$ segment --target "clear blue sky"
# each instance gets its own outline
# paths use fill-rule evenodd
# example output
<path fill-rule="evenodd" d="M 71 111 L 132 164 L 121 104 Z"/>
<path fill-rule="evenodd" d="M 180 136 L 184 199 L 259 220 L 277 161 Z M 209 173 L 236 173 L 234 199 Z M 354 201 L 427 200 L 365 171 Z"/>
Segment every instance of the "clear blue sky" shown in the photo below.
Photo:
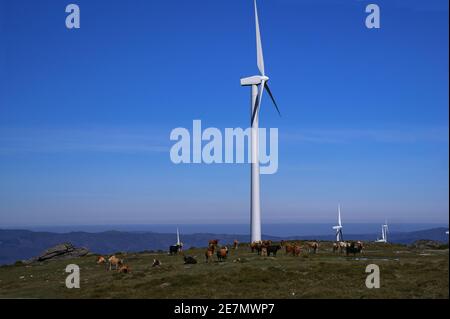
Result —
<path fill-rule="evenodd" d="M 201 119 L 205 127 L 246 127 L 249 120 L 249 90 L 239 86 L 239 78 L 256 74 L 254 24 L 251 0 L 214 1 L 156 0 L 111 1 L 89 0 L 58 1 L 50 0 L 0 0 L 0 225 L 97 224 L 170 222 L 247 222 L 249 214 L 249 165 L 173 165 L 169 158 L 170 131 L 177 126 L 190 127 L 193 119 Z M 264 221 L 335 222 L 337 203 L 341 203 L 346 222 L 378 222 L 387 219 L 398 222 L 448 222 L 449 203 L 448 78 L 448 1 L 267 0 L 259 0 L 259 7 L 267 72 L 282 112 L 280 119 L 265 99 L 260 122 L 266 127 L 278 127 L 280 131 L 280 161 L 278 174 L 262 177 L 262 212 Z M 65 26 L 65 5 L 76 2 L 81 8 L 81 30 L 68 30 Z M 376 2 L 381 8 L 381 30 L 365 29 L 365 5 Z"/>

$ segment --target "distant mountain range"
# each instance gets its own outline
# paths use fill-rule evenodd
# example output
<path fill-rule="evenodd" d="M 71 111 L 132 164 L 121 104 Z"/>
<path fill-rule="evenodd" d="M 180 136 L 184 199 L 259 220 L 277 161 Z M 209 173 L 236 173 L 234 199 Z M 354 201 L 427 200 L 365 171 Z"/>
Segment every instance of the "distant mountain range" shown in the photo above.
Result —
<path fill-rule="evenodd" d="M 36 232 L 25 230 L 0 230 L 0 264 L 10 264 L 20 260 L 28 259 L 38 255 L 48 248 L 61 243 L 69 242 L 78 247 L 84 247 L 95 253 L 110 254 L 117 252 L 139 252 L 147 250 L 167 250 L 170 245 L 174 244 L 176 238 L 175 234 L 144 232 L 127 232 L 111 231 L 95 233 L 81 232 L 62 233 Z M 420 231 L 408 232 L 394 232 L 389 234 L 389 241 L 395 243 L 410 244 L 417 240 L 433 240 L 445 243 L 448 242 L 447 228 L 434 228 Z M 227 244 L 231 243 L 236 239 L 241 242 L 249 242 L 250 238 L 246 235 L 214 234 L 200 233 L 202 234 L 188 234 L 181 236 L 186 248 L 193 247 L 205 247 L 209 239 L 220 239 L 221 243 Z M 305 240 L 334 240 L 334 236 L 300 236 L 286 237 L 264 236 L 264 239 L 270 239 L 275 241 L 292 239 Z M 377 238 L 377 234 L 344 235 L 346 240 L 354 240 L 373 241 Z"/>

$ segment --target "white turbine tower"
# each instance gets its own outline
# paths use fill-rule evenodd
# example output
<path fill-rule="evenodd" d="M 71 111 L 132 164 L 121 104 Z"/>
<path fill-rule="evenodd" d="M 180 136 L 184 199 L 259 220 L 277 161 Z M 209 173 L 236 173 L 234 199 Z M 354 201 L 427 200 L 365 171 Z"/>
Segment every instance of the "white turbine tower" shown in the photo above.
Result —
<path fill-rule="evenodd" d="M 177 226 L 177 244 L 175 245 L 181 246 L 180 235 L 179 234 L 179 230 Z"/>
<path fill-rule="evenodd" d="M 383 243 L 387 243 L 388 242 L 387 235 L 389 230 L 388 226 L 387 221 L 384 222 L 386 223 L 382 225 L 382 238 L 376 241 L 377 242 Z"/>
<path fill-rule="evenodd" d="M 341 214 L 340 205 L 338 205 L 338 225 L 334 226 L 333 229 L 336 230 L 336 242 L 340 242 L 344 240 L 343 239 L 342 228 L 343 228 L 341 220 Z"/>
<path fill-rule="evenodd" d="M 258 132 L 259 126 L 259 112 L 261 105 L 262 98 L 264 90 L 268 90 L 267 91 L 279 114 L 280 114 L 278 107 L 267 83 L 270 78 L 265 75 L 265 70 L 259 22 L 257 6 L 256 0 L 254 0 L 254 4 L 256 28 L 257 65 L 261 75 L 258 75 L 241 79 L 241 86 L 251 86 L 252 90 L 251 91 L 251 241 L 256 242 L 261 241 L 261 219 L 260 196 L 260 178 L 259 155 L 259 136 Z"/>

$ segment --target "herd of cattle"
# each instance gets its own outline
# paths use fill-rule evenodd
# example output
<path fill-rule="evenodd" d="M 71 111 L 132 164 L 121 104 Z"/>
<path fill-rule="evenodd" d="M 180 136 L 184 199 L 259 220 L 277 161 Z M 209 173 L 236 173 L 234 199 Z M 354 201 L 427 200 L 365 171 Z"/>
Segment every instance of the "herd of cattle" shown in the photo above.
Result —
<path fill-rule="evenodd" d="M 252 253 L 256 253 L 261 256 L 266 257 L 271 256 L 276 257 L 278 251 L 284 250 L 286 255 L 291 255 L 295 257 L 299 256 L 304 252 L 316 254 L 319 249 L 319 242 L 314 241 L 301 244 L 295 241 L 282 241 L 278 244 L 274 244 L 271 240 L 265 240 L 263 241 L 251 243 L 249 247 Z M 220 262 L 227 260 L 230 249 L 227 245 L 219 246 L 219 239 L 214 239 L 208 241 L 208 246 L 205 252 L 205 263 L 213 262 L 215 256 L 217 257 L 217 261 Z M 363 252 L 364 245 L 360 240 L 356 242 L 335 242 L 332 247 L 333 253 L 346 253 L 347 256 L 351 254 L 355 255 Z M 131 273 L 131 268 L 125 264 L 123 259 L 118 258 L 114 255 L 107 259 L 100 255 L 97 260 L 97 264 L 105 264 L 107 270 L 111 271 L 113 267 L 117 271 L 121 273 Z M 182 254 L 183 244 L 175 245 L 169 247 L 169 255 L 177 255 Z M 183 256 L 184 260 L 184 264 L 197 264 L 197 256 Z M 163 264 L 158 259 L 154 259 L 151 267 L 159 267 Z M 238 250 L 240 243 L 235 239 L 232 245 L 232 250 Z M 232 262 L 239 262 L 239 258 Z"/>

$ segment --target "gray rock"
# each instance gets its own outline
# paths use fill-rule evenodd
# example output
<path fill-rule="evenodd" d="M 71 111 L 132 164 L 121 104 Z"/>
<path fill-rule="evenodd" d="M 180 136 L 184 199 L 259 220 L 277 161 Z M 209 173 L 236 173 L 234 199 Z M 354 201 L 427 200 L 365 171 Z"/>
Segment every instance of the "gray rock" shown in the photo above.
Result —
<path fill-rule="evenodd" d="M 419 249 L 438 249 L 440 248 L 442 244 L 440 242 L 431 240 L 418 240 L 409 246 L 412 248 Z"/>
<path fill-rule="evenodd" d="M 76 258 L 85 256 L 90 253 L 88 249 L 84 248 L 78 248 L 74 247 L 71 243 L 63 243 L 65 244 L 60 244 L 50 248 L 45 251 L 39 256 L 33 258 L 23 262 L 26 264 L 30 264 L 35 262 L 39 262 L 51 260 L 58 260 Z"/>

